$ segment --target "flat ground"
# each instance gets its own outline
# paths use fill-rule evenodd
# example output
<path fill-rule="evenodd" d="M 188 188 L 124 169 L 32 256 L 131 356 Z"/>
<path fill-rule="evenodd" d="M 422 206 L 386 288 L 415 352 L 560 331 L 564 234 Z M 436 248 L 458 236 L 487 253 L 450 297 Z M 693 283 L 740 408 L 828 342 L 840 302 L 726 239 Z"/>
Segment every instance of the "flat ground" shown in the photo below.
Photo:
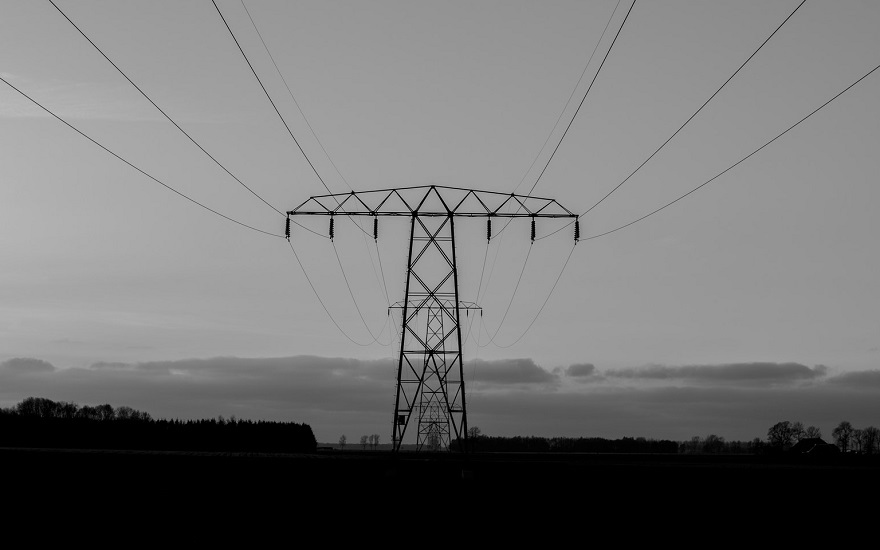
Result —
<path fill-rule="evenodd" d="M 102 490 L 110 493 L 125 487 L 176 490 L 199 486 L 226 487 L 229 492 L 238 490 L 276 492 L 335 489 L 356 493 L 367 487 L 410 487 L 425 484 L 441 484 L 447 492 L 456 488 L 468 491 L 507 489 L 554 492 L 584 491 L 609 497 L 627 492 L 660 491 L 670 497 L 681 492 L 692 494 L 700 486 L 705 491 L 763 494 L 807 494 L 815 497 L 833 494 L 840 488 L 876 483 L 880 477 L 880 456 L 839 456 L 811 459 L 800 456 L 529 453 L 478 453 L 465 456 L 449 453 L 399 453 L 359 451 L 321 451 L 315 454 L 213 453 L 44 449 L 0 449 L 0 462 L 5 472 L 16 472 L 14 481 L 55 488 Z"/>

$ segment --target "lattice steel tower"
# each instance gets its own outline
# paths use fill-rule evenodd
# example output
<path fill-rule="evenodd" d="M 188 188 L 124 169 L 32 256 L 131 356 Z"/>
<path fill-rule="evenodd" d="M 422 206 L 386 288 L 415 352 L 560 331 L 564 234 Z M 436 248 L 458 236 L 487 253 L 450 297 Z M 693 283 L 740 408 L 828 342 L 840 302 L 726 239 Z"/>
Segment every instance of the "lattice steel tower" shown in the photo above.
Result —
<path fill-rule="evenodd" d="M 321 215 L 330 217 L 330 238 L 334 237 L 334 216 L 373 216 L 374 238 L 378 239 L 378 216 L 404 216 L 410 218 L 410 234 L 404 299 L 391 307 L 401 310 L 401 330 L 392 431 L 393 450 L 399 450 L 412 417 L 417 418 L 416 441 L 418 449 L 448 448 L 453 438 L 464 442 L 462 450 L 467 448 L 467 412 L 462 348 L 461 313 L 480 309 L 475 303 L 460 300 L 454 226 L 456 217 L 487 217 L 487 239 L 492 237 L 492 218 L 531 218 L 531 239 L 535 239 L 535 218 L 572 218 L 575 222 L 575 240 L 579 235 L 577 216 L 552 199 L 431 185 L 315 196 L 288 212 L 288 216 Z M 289 239 L 290 225 L 288 220 L 287 233 Z"/>

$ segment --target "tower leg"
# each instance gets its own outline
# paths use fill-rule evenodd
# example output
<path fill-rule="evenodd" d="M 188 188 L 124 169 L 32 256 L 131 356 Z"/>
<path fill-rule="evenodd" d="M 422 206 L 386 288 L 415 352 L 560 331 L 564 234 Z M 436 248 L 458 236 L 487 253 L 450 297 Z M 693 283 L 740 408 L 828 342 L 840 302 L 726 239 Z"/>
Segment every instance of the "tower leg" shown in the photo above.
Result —
<path fill-rule="evenodd" d="M 467 427 L 457 271 L 455 256 L 453 215 L 421 217 L 414 213 L 412 220 L 407 270 L 406 293 L 404 298 L 392 439 L 394 451 L 400 450 L 413 413 L 418 417 L 415 441 L 418 449 L 448 449 L 454 437 L 464 444 L 467 434 Z"/>

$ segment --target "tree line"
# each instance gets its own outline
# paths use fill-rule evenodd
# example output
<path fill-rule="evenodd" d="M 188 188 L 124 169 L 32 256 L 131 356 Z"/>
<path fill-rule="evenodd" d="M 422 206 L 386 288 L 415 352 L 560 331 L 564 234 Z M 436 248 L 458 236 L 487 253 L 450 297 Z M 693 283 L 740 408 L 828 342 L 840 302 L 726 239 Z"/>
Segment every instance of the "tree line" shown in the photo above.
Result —
<path fill-rule="evenodd" d="M 872 425 L 865 428 L 854 428 L 849 421 L 842 421 L 832 431 L 832 437 L 835 445 L 842 453 L 853 452 L 863 454 L 871 454 L 880 453 L 880 430 Z M 768 443 L 775 448 L 786 449 L 790 448 L 802 440 L 813 438 L 821 439 L 822 435 L 820 430 L 814 426 L 804 427 L 801 422 L 780 421 L 770 427 L 767 435 Z"/>
<path fill-rule="evenodd" d="M 512 437 L 488 436 L 478 433 L 469 435 L 467 443 L 472 452 L 550 452 L 607 453 L 679 453 L 679 443 L 674 441 L 647 439 L 643 437 L 625 437 L 618 439 L 608 439 L 597 437 L 558 437 L 516 436 Z M 464 442 L 455 438 L 450 444 L 450 451 L 460 451 Z"/>
<path fill-rule="evenodd" d="M 259 421 L 218 418 L 193 420 L 153 419 L 149 413 L 122 406 L 115 408 L 108 404 L 93 406 L 82 406 L 69 402 L 56 402 L 46 398 L 28 397 L 13 407 L 0 409 L 0 447 L 63 448 L 93 449 L 205 451 L 240 452 L 272 452 L 287 453 L 316 452 L 316 441 L 310 425 L 290 422 Z"/>

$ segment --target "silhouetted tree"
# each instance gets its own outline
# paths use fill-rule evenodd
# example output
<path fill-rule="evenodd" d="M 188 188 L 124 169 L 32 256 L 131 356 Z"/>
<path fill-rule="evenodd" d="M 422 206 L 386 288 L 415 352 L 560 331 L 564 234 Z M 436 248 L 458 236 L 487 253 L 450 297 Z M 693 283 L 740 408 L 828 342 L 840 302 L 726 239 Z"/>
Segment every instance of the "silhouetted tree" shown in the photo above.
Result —
<path fill-rule="evenodd" d="M 814 426 L 810 426 L 805 429 L 804 434 L 806 438 L 817 438 L 821 439 L 822 435 L 820 429 Z"/>
<path fill-rule="evenodd" d="M 851 441 L 853 450 L 859 453 L 863 452 L 864 440 L 864 433 L 862 429 L 853 429 L 851 437 Z"/>
<path fill-rule="evenodd" d="M 872 454 L 880 448 L 880 429 L 873 426 L 870 426 L 863 429 L 864 439 L 864 449 L 867 454 Z"/>
<path fill-rule="evenodd" d="M 471 426 L 467 431 L 468 439 L 471 451 L 477 450 L 478 441 L 482 433 L 479 427 L 475 426 Z"/>
<path fill-rule="evenodd" d="M 832 432 L 832 437 L 842 452 L 848 452 L 851 443 L 853 428 L 849 421 L 842 421 Z"/>
<path fill-rule="evenodd" d="M 339 444 L 342 450 L 344 451 L 344 450 L 347 440 L 346 436 L 343 434 L 339 439 Z"/>
<path fill-rule="evenodd" d="M 767 438 L 770 445 L 781 449 L 785 449 L 791 446 L 796 440 L 796 431 L 792 423 L 788 421 L 781 421 L 773 425 L 768 431 Z"/>
<path fill-rule="evenodd" d="M 0 411 L 0 446 L 9 447 L 99 448 L 122 449 L 224 451 L 315 452 L 316 442 L 310 427 L 303 424 L 272 422 L 197 420 L 190 421 L 164 420 L 153 421 L 149 414 L 123 406 L 115 410 L 109 405 L 79 407 L 75 403 L 56 402 L 43 398 L 27 398 L 12 409 Z"/>
<path fill-rule="evenodd" d="M 369 438 L 367 435 L 363 435 L 360 439 L 360 443 L 362 446 L 363 450 L 366 450 L 368 444 Z"/>
<path fill-rule="evenodd" d="M 795 442 L 799 441 L 805 437 L 805 431 L 803 423 L 799 421 L 796 421 L 791 424 L 792 434 L 793 432 L 793 438 Z"/>
<path fill-rule="evenodd" d="M 115 419 L 115 412 L 112 406 L 108 404 L 103 404 L 95 407 L 97 416 L 99 420 L 103 421 L 107 421 Z"/>
<path fill-rule="evenodd" d="M 717 454 L 723 452 L 725 449 L 725 443 L 724 438 L 710 433 L 703 441 L 702 449 L 704 453 Z"/>
<path fill-rule="evenodd" d="M 757 437 L 749 443 L 749 447 L 752 453 L 759 454 L 765 452 L 765 445 L 764 441 Z"/>

